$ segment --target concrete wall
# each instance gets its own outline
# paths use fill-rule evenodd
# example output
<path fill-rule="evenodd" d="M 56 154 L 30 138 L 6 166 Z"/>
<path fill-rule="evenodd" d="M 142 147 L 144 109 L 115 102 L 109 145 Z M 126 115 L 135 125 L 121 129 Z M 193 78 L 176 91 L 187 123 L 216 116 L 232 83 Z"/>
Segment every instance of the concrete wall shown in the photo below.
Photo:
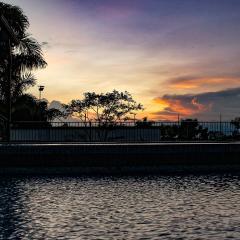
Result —
<path fill-rule="evenodd" d="M 7 174 L 11 173 L 16 174 L 26 174 L 30 173 L 37 174 L 109 174 L 123 174 L 127 173 L 136 174 L 142 174 L 159 173 L 163 174 L 174 173 L 207 173 L 230 172 L 240 173 L 240 145 L 227 143 L 202 144 L 187 143 L 189 144 L 174 143 L 170 144 L 10 144 L 0 145 L 0 174 Z"/>

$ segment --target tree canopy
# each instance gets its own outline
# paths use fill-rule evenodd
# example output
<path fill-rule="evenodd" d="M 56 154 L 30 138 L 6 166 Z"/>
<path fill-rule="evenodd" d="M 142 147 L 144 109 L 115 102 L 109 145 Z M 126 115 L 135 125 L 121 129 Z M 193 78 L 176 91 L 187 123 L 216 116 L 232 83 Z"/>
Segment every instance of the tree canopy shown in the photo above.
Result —
<path fill-rule="evenodd" d="M 28 33 L 29 21 L 27 17 L 19 7 L 0 2 L 0 15 L 3 15 L 14 32 L 19 42 L 13 46 L 11 50 L 12 73 L 11 86 L 12 115 L 12 120 L 25 120 L 25 118 L 30 120 L 35 119 L 38 114 L 34 117 L 32 115 L 34 111 L 33 109 L 38 107 L 40 112 L 40 108 L 41 103 L 37 103 L 37 99 L 31 95 L 27 95 L 25 91 L 36 84 L 36 79 L 32 72 L 34 70 L 46 67 L 47 63 L 44 59 L 41 44 Z M 7 77 L 10 60 L 10 55 L 7 50 L 5 53 L 0 55 L 0 114 L 3 119 L 6 115 L 6 106 L 8 90 L 7 85 Z M 16 114 L 23 108 L 25 109 L 24 114 Z M 42 118 L 38 118 L 39 121 Z"/>
<path fill-rule="evenodd" d="M 83 99 L 79 100 L 72 100 L 68 105 L 64 105 L 66 112 L 68 116 L 70 115 L 79 119 L 84 122 L 91 121 L 95 121 L 101 124 L 116 123 L 115 122 L 129 119 L 131 114 L 134 114 L 135 111 L 143 110 L 143 106 L 135 101 L 130 93 L 126 91 L 124 92 L 120 92 L 116 90 L 111 91 L 113 92 L 102 93 L 98 94 L 94 92 L 90 92 L 84 93 Z"/>
<path fill-rule="evenodd" d="M 33 70 L 46 67 L 47 63 L 44 59 L 40 43 L 30 35 L 27 31 L 29 26 L 29 22 L 27 16 L 23 13 L 22 9 L 16 6 L 11 5 L 0 2 L 0 14 L 4 16 L 8 22 L 10 26 L 16 35 L 18 40 L 18 44 L 13 47 L 12 52 L 12 83 L 11 88 L 13 102 L 19 96 L 26 90 L 30 87 L 35 85 L 36 80 L 32 72 Z M 6 78 L 8 64 L 3 64 L 7 61 L 1 61 L 0 72 L 0 100 L 5 101 L 6 99 Z M 6 60 L 9 62 L 9 55 L 1 56 L 2 60 Z"/>

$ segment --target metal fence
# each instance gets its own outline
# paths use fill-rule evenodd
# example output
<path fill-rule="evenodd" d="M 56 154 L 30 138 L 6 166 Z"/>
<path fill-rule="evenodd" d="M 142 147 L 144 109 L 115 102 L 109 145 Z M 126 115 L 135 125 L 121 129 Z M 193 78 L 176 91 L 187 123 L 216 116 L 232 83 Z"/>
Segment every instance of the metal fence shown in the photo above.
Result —
<path fill-rule="evenodd" d="M 178 122 L 154 121 L 156 122 L 146 121 L 117 122 L 113 123 L 107 122 L 13 122 L 11 128 L 11 141 L 16 142 L 96 142 L 117 142 L 121 143 L 138 142 L 149 142 L 184 141 L 238 141 L 240 138 L 240 131 L 237 125 L 230 122 L 209 122 L 187 121 L 183 120 Z M 1 139 L 4 140 L 4 131 L 3 128 L 0 132 Z"/>

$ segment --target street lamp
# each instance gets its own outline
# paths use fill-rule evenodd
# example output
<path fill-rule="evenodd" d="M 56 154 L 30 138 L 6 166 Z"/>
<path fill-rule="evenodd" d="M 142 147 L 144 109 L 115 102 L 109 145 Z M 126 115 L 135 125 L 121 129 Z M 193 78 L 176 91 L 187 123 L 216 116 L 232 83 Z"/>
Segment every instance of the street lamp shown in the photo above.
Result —
<path fill-rule="evenodd" d="M 39 95 L 39 102 L 42 98 L 41 97 L 43 91 L 45 87 L 46 86 L 41 85 L 39 87 L 38 85 Z"/>
<path fill-rule="evenodd" d="M 132 114 L 134 117 L 133 116 L 134 126 L 136 123 L 136 117 L 137 113 L 133 113 L 135 112 L 131 113 L 129 114 Z"/>

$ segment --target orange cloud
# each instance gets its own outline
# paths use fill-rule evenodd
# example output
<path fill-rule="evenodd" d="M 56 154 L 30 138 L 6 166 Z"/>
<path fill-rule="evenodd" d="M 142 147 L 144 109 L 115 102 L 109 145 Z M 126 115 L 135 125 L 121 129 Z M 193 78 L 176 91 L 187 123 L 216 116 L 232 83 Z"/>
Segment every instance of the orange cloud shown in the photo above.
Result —
<path fill-rule="evenodd" d="M 237 77 L 201 77 L 187 76 L 185 77 L 181 77 L 172 79 L 168 82 L 172 88 L 177 89 L 193 89 L 201 87 L 209 86 L 224 85 L 229 84 L 230 81 L 233 85 L 238 84 L 240 83 L 240 79 Z"/>
<path fill-rule="evenodd" d="M 184 117 L 189 117 L 195 114 L 201 113 L 207 111 L 211 109 L 212 104 L 208 104 L 206 105 L 202 104 L 198 101 L 197 97 L 193 97 L 186 99 L 179 99 L 169 98 L 166 96 L 162 96 L 164 97 L 154 99 L 154 103 L 158 104 L 160 109 L 160 111 L 153 113 L 154 117 L 155 118 L 167 120 L 176 120 L 179 116 Z"/>

